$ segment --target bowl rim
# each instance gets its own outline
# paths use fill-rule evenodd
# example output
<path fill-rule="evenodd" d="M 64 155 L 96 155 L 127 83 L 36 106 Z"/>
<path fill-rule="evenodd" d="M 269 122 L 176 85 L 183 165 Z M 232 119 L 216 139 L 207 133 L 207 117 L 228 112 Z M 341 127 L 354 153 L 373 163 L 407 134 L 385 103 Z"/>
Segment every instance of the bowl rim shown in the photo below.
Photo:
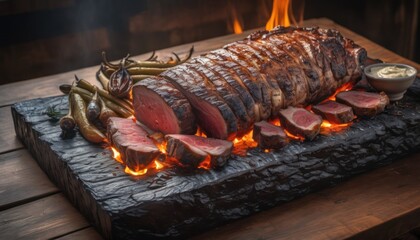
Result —
<path fill-rule="evenodd" d="M 401 63 L 377 63 L 365 67 L 363 71 L 368 80 L 371 79 L 386 81 L 404 80 L 408 80 L 412 78 L 416 78 L 417 72 L 418 72 L 417 69 L 409 65 Z M 371 71 L 371 68 L 375 67 L 379 67 L 381 66 L 397 66 L 407 68 L 414 70 L 414 74 L 409 76 L 404 77 L 386 78 L 381 77 L 372 75 Z"/>

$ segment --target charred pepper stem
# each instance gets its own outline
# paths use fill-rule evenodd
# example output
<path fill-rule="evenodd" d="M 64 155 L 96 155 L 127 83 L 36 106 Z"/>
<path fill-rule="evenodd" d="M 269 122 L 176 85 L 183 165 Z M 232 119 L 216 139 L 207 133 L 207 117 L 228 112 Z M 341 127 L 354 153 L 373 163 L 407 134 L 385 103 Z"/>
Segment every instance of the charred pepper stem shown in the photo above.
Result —
<path fill-rule="evenodd" d="M 99 95 L 102 97 L 119 105 L 132 113 L 134 113 L 132 105 L 128 102 L 121 99 L 113 96 L 106 91 L 102 89 L 97 89 Z M 77 86 L 84 89 L 88 90 L 89 92 L 94 93 L 96 90 L 95 86 L 83 79 L 79 79 L 76 77 L 77 82 Z"/>
<path fill-rule="evenodd" d="M 59 125 L 60 123 L 60 127 L 63 131 L 64 132 L 73 131 L 76 125 L 76 124 L 75 120 L 72 115 L 72 102 L 69 96 L 69 111 L 67 115 L 63 116 L 60 120 Z"/>
<path fill-rule="evenodd" d="M 154 53 L 156 52 L 153 52 L 152 56 L 146 60 L 135 61 L 130 59 L 125 60 L 127 61 L 126 67 L 128 70 L 132 68 L 166 68 L 174 67 L 175 66 L 185 62 L 189 59 L 190 59 L 194 51 L 194 46 L 192 46 L 189 51 L 186 57 L 183 59 L 180 58 L 179 55 L 173 52 L 171 53 L 175 56 L 176 60 L 171 60 L 167 62 L 157 61 L 154 57 Z M 106 56 L 105 52 L 102 52 L 103 65 L 107 67 L 103 69 L 108 75 L 108 71 L 116 71 L 119 67 L 119 65 L 110 63 L 107 59 Z M 133 73 L 129 71 L 131 75 Z"/>
<path fill-rule="evenodd" d="M 93 122 L 98 119 L 101 109 L 99 103 L 100 105 L 98 98 L 98 93 L 96 90 L 92 98 L 89 102 L 86 108 L 86 115 L 89 121 L 92 122 Z"/>
<path fill-rule="evenodd" d="M 80 95 L 76 93 L 72 92 L 71 94 L 70 92 L 70 99 L 74 118 L 79 128 L 79 130 L 83 137 L 90 142 L 97 143 L 105 142 L 106 138 L 104 134 L 99 130 L 97 128 L 90 124 L 85 114 L 86 109 L 86 105 L 84 101 Z"/>
<path fill-rule="evenodd" d="M 128 69 L 127 69 L 130 75 L 157 75 L 169 69 L 167 68 L 156 68 L 138 67 L 133 67 Z"/>
<path fill-rule="evenodd" d="M 109 80 L 108 78 L 101 69 L 99 70 L 98 70 L 96 74 L 96 78 L 100 83 L 104 90 L 108 91 L 108 86 Z"/>
<path fill-rule="evenodd" d="M 111 117 L 117 117 L 118 115 L 106 105 L 103 99 L 99 96 L 98 95 L 99 104 L 100 102 L 101 109 L 99 117 L 99 119 L 103 126 L 107 126 L 108 119 Z"/>
<path fill-rule="evenodd" d="M 133 75 L 131 76 L 133 80 L 133 82 L 134 84 L 144 79 L 154 76 L 155 75 Z"/>
<path fill-rule="evenodd" d="M 131 116 L 134 114 L 133 113 L 121 106 L 107 99 L 102 98 L 102 99 L 108 107 L 122 117 L 126 118 Z M 92 99 L 93 95 L 92 93 L 85 89 L 83 89 L 79 87 L 73 87 L 72 90 L 72 92 L 79 94 L 86 102 L 88 102 Z"/>

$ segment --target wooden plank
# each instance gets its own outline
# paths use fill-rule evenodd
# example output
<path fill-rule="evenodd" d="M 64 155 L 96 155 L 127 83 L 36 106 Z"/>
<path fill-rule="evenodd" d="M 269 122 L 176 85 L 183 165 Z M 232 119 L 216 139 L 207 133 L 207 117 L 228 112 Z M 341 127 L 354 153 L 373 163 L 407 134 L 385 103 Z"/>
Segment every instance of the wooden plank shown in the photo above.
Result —
<path fill-rule="evenodd" d="M 99 240 L 103 239 L 99 234 L 93 227 L 91 227 L 78 231 L 74 232 L 58 238 L 55 239 L 57 240 L 71 240 L 75 239 L 80 240 Z"/>
<path fill-rule="evenodd" d="M 17 207 L 0 212 L 0 239 L 47 239 L 65 235 L 66 234 L 90 226 L 87 222 L 65 198 L 62 194 L 56 194 L 45 198 Z"/>
<path fill-rule="evenodd" d="M 405 233 L 419 225 L 420 213 L 420 176 L 418 172 L 420 168 L 420 153 L 416 153 L 390 165 L 352 179 L 335 187 L 318 192 L 254 215 L 245 219 L 239 220 L 214 230 L 195 237 L 194 239 L 316 239 L 342 239 L 346 238 L 363 239 L 389 239 Z"/>
<path fill-rule="evenodd" d="M 60 74 L 43 77 L 25 81 L 2 85 L 0 89 L 0 106 L 8 105 L 23 100 L 41 97 L 60 95 L 58 86 L 63 83 L 71 83 L 74 78 L 74 74 L 86 79 L 93 83 L 97 83 L 94 76 L 99 67 L 94 65 L 94 67 L 84 68 Z M 420 70 L 419 65 L 413 62 L 403 58 L 394 53 L 351 31 L 327 19 L 311 19 L 304 22 L 304 26 L 320 26 L 334 28 L 340 31 L 347 37 L 355 40 L 355 42 L 366 48 L 370 56 L 374 58 L 380 58 L 387 62 L 398 62 L 410 64 Z M 198 55 L 207 51 L 218 48 L 228 43 L 241 39 L 257 29 L 253 29 L 237 35 L 233 34 L 197 42 L 193 43 L 185 44 L 157 51 L 162 56 L 169 56 L 171 52 L 184 53 L 188 50 L 191 45 L 194 45 L 196 51 L 194 55 Z M 148 57 L 149 53 L 133 57 L 143 59 Z"/>
<path fill-rule="evenodd" d="M 0 153 L 17 149 L 22 148 L 23 146 L 19 140 L 17 138 L 14 130 L 13 119 L 12 121 L 11 111 L 10 107 L 1 107 L 0 110 L 0 118 L 2 122 L 0 125 Z"/>
<path fill-rule="evenodd" d="M 0 179 L 0 211 L 20 204 L 29 202 L 58 192 L 57 187 L 51 182 L 40 168 L 34 159 L 32 158 L 27 150 L 22 149 L 0 155 L 0 168 L 2 172 L 2 175 Z"/>

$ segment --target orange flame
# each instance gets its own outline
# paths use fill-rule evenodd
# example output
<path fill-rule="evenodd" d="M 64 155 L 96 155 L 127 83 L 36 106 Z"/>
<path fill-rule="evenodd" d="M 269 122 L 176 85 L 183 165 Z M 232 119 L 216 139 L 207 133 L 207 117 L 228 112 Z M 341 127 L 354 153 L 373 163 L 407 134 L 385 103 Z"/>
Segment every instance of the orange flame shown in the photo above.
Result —
<path fill-rule="evenodd" d="M 287 27 L 292 24 L 297 26 L 302 24 L 303 19 L 304 7 L 304 0 L 293 0 L 293 5 L 291 0 L 273 0 L 273 4 L 272 11 L 270 18 L 267 22 L 266 26 L 266 30 L 270 30 L 279 25 Z M 295 14 L 297 17 L 296 19 Z"/>
<path fill-rule="evenodd" d="M 134 170 L 130 168 L 126 165 L 124 171 L 126 173 L 135 176 L 139 176 L 143 175 L 147 173 L 149 169 L 154 169 L 159 170 L 164 168 L 166 166 L 165 165 L 157 160 L 155 160 L 151 163 L 145 168 L 137 170 Z M 116 148 L 112 147 L 109 148 L 111 149 L 113 154 L 112 155 L 113 159 L 114 159 L 119 162 L 119 163 L 124 164 L 123 160 L 122 159 L 121 154 Z M 166 150 L 165 148 L 165 152 L 166 154 Z"/>
<path fill-rule="evenodd" d="M 346 123 L 340 124 L 332 123 L 324 119 L 321 125 L 321 134 L 325 135 L 329 134 L 333 132 L 338 132 L 342 131 L 346 129 L 350 126 L 351 126 L 353 122 Z"/>
<path fill-rule="evenodd" d="M 112 157 L 117 161 L 121 163 L 123 163 L 123 160 L 122 160 L 120 152 L 119 152 L 113 147 L 111 147 L 111 148 L 113 155 Z"/>
<path fill-rule="evenodd" d="M 266 25 L 266 30 L 270 30 L 272 29 L 278 25 L 287 26 L 285 27 L 290 26 L 289 12 L 289 8 L 290 0 L 273 0 L 273 6 L 271 15 Z"/>
<path fill-rule="evenodd" d="M 146 168 L 136 171 L 131 169 L 127 166 L 126 165 L 124 172 L 125 170 L 125 173 L 135 176 L 139 176 L 144 175 L 147 173 L 148 169 Z"/>
<path fill-rule="evenodd" d="M 234 33 L 236 34 L 239 34 L 243 32 L 242 27 L 238 19 L 235 16 L 233 24 Z"/>
<path fill-rule="evenodd" d="M 242 18 L 238 17 L 238 15 L 236 9 L 234 5 L 230 0 L 228 3 L 228 13 L 230 13 L 229 16 L 228 23 L 230 26 L 228 27 L 232 26 L 232 29 L 235 34 L 239 34 L 243 32 Z"/>
<path fill-rule="evenodd" d="M 164 165 L 158 161 L 156 160 L 154 161 L 155 167 L 155 169 L 159 170 L 164 168 Z"/>
<path fill-rule="evenodd" d="M 207 138 L 207 135 L 199 128 L 198 128 L 195 134 L 197 136 L 198 136 L 202 137 Z"/>
<path fill-rule="evenodd" d="M 294 140 L 303 141 L 306 139 L 303 136 L 295 135 L 291 133 L 286 129 L 284 127 L 284 130 L 286 134 L 289 138 L 293 139 Z M 280 120 L 277 118 L 278 119 L 274 119 L 269 122 L 277 126 L 281 126 Z"/>
<path fill-rule="evenodd" d="M 211 156 L 209 155 L 207 155 L 205 159 L 202 161 L 198 167 L 198 168 L 208 170 L 211 168 Z"/>
<path fill-rule="evenodd" d="M 232 152 L 237 155 L 244 156 L 245 156 L 248 149 L 257 147 L 258 143 L 253 139 L 253 130 L 250 130 L 248 133 L 243 136 L 239 138 L 235 138 L 233 141 L 233 143 L 234 147 Z"/>
<path fill-rule="evenodd" d="M 334 94 L 333 94 L 325 100 L 324 101 L 324 102 L 330 100 L 335 101 L 336 99 L 336 95 L 341 92 L 345 91 L 349 91 L 350 90 L 354 87 L 354 83 L 352 82 L 348 82 L 344 84 L 336 90 Z"/>

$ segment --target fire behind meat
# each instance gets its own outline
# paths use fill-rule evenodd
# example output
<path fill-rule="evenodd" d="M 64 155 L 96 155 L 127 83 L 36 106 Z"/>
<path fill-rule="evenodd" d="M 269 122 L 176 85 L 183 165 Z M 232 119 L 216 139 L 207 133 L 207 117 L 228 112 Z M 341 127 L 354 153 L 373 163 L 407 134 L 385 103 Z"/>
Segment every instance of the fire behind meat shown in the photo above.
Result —
<path fill-rule="evenodd" d="M 352 40 L 344 38 L 339 32 L 330 29 L 312 28 L 278 27 L 270 31 L 260 31 L 252 34 L 242 41 L 238 41 L 190 60 L 166 71 L 157 76 L 144 79 L 133 86 L 132 93 L 135 118 L 146 128 L 149 133 L 158 132 L 164 135 L 177 134 L 177 141 L 166 142 L 163 137 L 155 143 L 167 159 L 175 159 L 178 165 L 188 165 L 205 169 L 219 167 L 223 165 L 231 151 L 235 154 L 244 154 L 247 148 L 256 147 L 258 143 L 262 148 L 276 149 L 286 144 L 285 136 L 296 140 L 313 139 L 325 127 L 335 124 L 349 126 L 354 117 L 353 110 L 357 105 L 339 100 L 346 105 L 325 103 L 316 107 L 317 116 L 308 106 L 330 99 L 334 99 L 337 93 L 351 88 L 361 77 L 363 65 L 367 55 L 365 49 L 355 44 Z M 389 101 L 386 96 L 381 100 L 378 93 L 367 96 L 351 92 L 347 97 L 361 103 L 365 97 L 368 103 L 366 107 L 378 114 Z M 258 132 L 253 132 L 253 124 L 266 120 L 277 130 L 261 123 Z M 197 138 L 197 130 L 210 139 L 206 141 Z M 153 158 L 140 165 L 145 166 L 153 165 Z M 270 139 L 277 139 L 278 146 L 268 143 Z M 144 138 L 144 136 L 135 136 L 134 130 L 130 135 L 134 138 Z M 136 160 L 123 159 L 123 162 L 136 162 Z M 113 141 L 114 147 L 123 144 Z M 153 155 L 155 149 L 150 149 L 149 156 Z M 217 162 L 211 159 L 224 159 Z M 139 169 L 136 165 L 129 168 Z"/>

